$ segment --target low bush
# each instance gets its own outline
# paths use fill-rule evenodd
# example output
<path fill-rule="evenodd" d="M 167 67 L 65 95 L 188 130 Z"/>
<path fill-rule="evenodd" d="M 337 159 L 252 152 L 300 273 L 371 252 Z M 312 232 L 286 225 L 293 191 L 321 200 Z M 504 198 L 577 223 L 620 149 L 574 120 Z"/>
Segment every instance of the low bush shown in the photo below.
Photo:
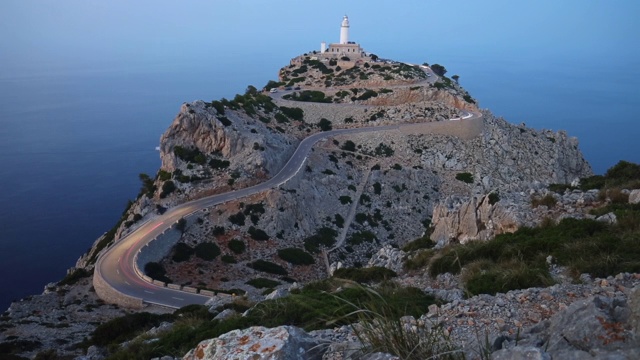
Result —
<path fill-rule="evenodd" d="M 245 251 L 246 247 L 245 243 L 242 241 L 237 239 L 233 239 L 229 241 L 227 245 L 230 250 L 236 254 L 241 254 Z"/>
<path fill-rule="evenodd" d="M 557 201 L 552 194 L 548 194 L 541 198 L 533 196 L 531 198 L 531 204 L 533 208 L 536 208 L 540 206 L 545 206 L 549 208 L 553 208 L 557 203 Z"/>
<path fill-rule="evenodd" d="M 211 242 L 207 242 L 203 243 L 197 244 L 194 250 L 196 256 L 204 260 L 210 261 L 215 259 L 221 252 L 219 247 L 215 243 Z"/>
<path fill-rule="evenodd" d="M 428 231 L 425 235 L 410 242 L 405 245 L 402 249 L 403 251 L 408 252 L 416 251 L 422 249 L 429 249 L 434 247 L 435 243 L 430 239 Z"/>
<path fill-rule="evenodd" d="M 315 260 L 312 255 L 301 249 L 297 248 L 286 248 L 282 249 L 279 249 L 277 253 L 280 258 L 292 264 L 297 265 L 307 265 L 314 264 Z"/>
<path fill-rule="evenodd" d="M 277 281 L 265 278 L 255 278 L 257 279 L 253 279 L 246 282 L 245 283 L 259 289 L 266 288 L 274 288 L 279 285 L 281 285 L 281 283 Z"/>
<path fill-rule="evenodd" d="M 328 248 L 334 245 L 338 234 L 333 228 L 323 227 L 318 229 L 315 235 L 308 237 L 304 240 L 304 246 L 307 251 L 311 253 L 316 253 L 320 252 L 320 246 Z"/>
<path fill-rule="evenodd" d="M 432 257 L 429 263 L 429 273 L 433 276 L 447 272 L 456 274 L 473 263 L 478 263 L 471 267 L 471 275 L 465 275 L 467 279 L 475 281 L 467 290 L 471 293 L 482 291 L 490 292 L 511 290 L 524 286 L 548 286 L 550 278 L 547 271 L 546 259 L 550 254 L 558 264 L 567 267 L 574 276 L 585 273 L 595 277 L 605 277 L 623 272 L 640 272 L 640 244 L 637 240 L 639 224 L 629 225 L 640 219 L 640 209 L 635 209 L 627 204 L 624 209 L 617 210 L 620 216 L 618 225 L 608 225 L 598 221 L 586 219 L 564 219 L 559 223 L 533 229 L 529 228 L 522 228 L 512 234 L 500 234 L 493 240 L 485 242 L 472 242 L 467 244 L 446 247 L 438 254 Z M 492 288 L 488 287 L 492 281 Z"/>
<path fill-rule="evenodd" d="M 230 216 L 229 216 L 228 220 L 233 224 L 240 226 L 244 226 L 245 224 L 245 216 L 241 211 L 237 213 Z"/>
<path fill-rule="evenodd" d="M 455 178 L 460 181 L 470 184 L 473 183 L 474 179 L 472 174 L 468 172 L 464 172 L 462 173 L 458 173 Z"/>
<path fill-rule="evenodd" d="M 266 261 L 260 259 L 248 264 L 247 266 L 255 270 L 273 274 L 280 275 L 288 275 L 287 271 L 281 266 L 272 262 Z"/>
<path fill-rule="evenodd" d="M 127 340 L 133 336 L 159 325 L 164 321 L 172 320 L 172 315 L 161 315 L 144 312 L 130 314 L 111 320 L 99 325 L 93 332 L 91 338 L 91 344 L 99 346 L 104 346 L 112 344 L 118 344 Z"/>
<path fill-rule="evenodd" d="M 377 236 L 376 238 L 375 234 L 370 231 L 361 231 L 353 233 L 348 239 L 347 242 L 348 243 L 352 245 L 357 245 L 361 244 L 365 242 L 372 242 L 377 241 Z"/>
<path fill-rule="evenodd" d="M 291 119 L 299 121 L 303 120 L 304 114 L 304 113 L 303 109 L 295 107 L 294 108 L 286 107 L 283 106 L 279 108 L 282 113 Z"/>
<path fill-rule="evenodd" d="M 341 203 L 341 204 L 345 205 L 353 202 L 350 196 L 344 195 L 345 196 L 340 196 L 339 199 Z"/>
<path fill-rule="evenodd" d="M 257 241 L 265 241 L 270 239 L 269 235 L 263 230 L 252 226 L 248 228 L 248 232 L 252 239 L 256 240 Z"/>
<path fill-rule="evenodd" d="M 395 272 L 389 269 L 382 267 L 369 267 L 367 268 L 342 268 L 335 270 L 333 276 L 339 278 L 351 280 L 360 283 L 368 283 L 385 281 L 397 276 Z"/>
<path fill-rule="evenodd" d="M 189 260 L 190 258 L 194 253 L 194 249 L 190 246 L 182 242 L 179 242 L 174 246 L 173 251 L 172 260 L 175 262 L 183 262 Z"/>

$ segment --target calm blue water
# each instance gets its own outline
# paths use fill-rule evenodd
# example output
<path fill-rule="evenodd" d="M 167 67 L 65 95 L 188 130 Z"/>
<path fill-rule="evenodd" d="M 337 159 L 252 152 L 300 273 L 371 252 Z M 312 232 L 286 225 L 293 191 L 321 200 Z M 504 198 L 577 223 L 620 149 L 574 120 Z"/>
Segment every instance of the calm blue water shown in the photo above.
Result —
<path fill-rule="evenodd" d="M 154 149 L 162 132 L 168 127 L 182 102 L 198 99 L 210 100 L 233 95 L 244 90 L 248 84 L 262 85 L 276 76 L 278 68 L 289 59 L 272 57 L 257 64 L 249 58 L 236 63 L 155 64 L 94 69 L 73 69 L 0 77 L 0 275 L 0 308 L 5 309 L 12 300 L 41 292 L 46 283 L 59 280 L 98 236 L 109 229 L 118 219 L 128 199 L 134 198 L 139 188 L 138 173 L 154 174 L 159 165 L 158 153 Z M 450 75 L 459 74 L 461 83 L 487 108 L 515 123 L 524 122 L 535 128 L 567 129 L 569 134 L 580 138 L 581 148 L 597 172 L 601 173 L 620 159 L 640 162 L 640 148 L 637 111 L 640 76 L 637 64 L 620 64 L 604 76 L 600 64 L 558 62 L 552 67 L 534 59 L 468 56 L 463 53 L 439 54 L 438 62 L 446 65 Z M 429 57 L 423 54 L 412 56 L 399 51 L 385 56 L 420 63 Z"/>

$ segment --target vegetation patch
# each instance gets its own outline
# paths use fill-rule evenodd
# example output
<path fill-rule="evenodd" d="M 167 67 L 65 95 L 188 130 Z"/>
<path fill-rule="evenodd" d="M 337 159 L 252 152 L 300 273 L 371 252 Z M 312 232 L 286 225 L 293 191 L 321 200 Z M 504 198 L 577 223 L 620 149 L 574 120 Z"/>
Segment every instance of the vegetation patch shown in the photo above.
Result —
<path fill-rule="evenodd" d="M 269 235 L 263 230 L 253 226 L 249 227 L 248 232 L 252 239 L 256 240 L 257 241 L 265 241 L 270 239 Z"/>
<path fill-rule="evenodd" d="M 189 260 L 190 258 L 194 253 L 194 249 L 190 246 L 182 242 L 179 242 L 174 246 L 173 251 L 172 260 L 175 262 L 183 262 Z"/>
<path fill-rule="evenodd" d="M 456 174 L 455 178 L 460 181 L 470 184 L 474 182 L 474 179 L 472 174 L 468 172 L 462 172 L 464 173 L 460 173 Z"/>
<path fill-rule="evenodd" d="M 255 270 L 273 274 L 280 275 L 288 275 L 287 271 L 281 266 L 272 262 L 266 261 L 260 259 L 248 264 L 247 266 Z"/>
<path fill-rule="evenodd" d="M 338 234 L 336 230 L 327 227 L 323 227 L 317 230 L 316 234 L 309 237 L 304 240 L 304 247 L 308 252 L 313 253 L 320 253 L 320 246 L 328 248 L 334 245 Z"/>
<path fill-rule="evenodd" d="M 166 271 L 162 265 L 162 264 L 155 262 L 150 262 L 145 265 L 144 269 L 144 273 L 153 279 L 161 281 L 168 283 L 172 283 L 172 280 L 166 276 Z"/>
<path fill-rule="evenodd" d="M 532 196 L 531 199 L 531 203 L 533 208 L 536 208 L 540 206 L 545 206 L 549 208 L 553 208 L 557 204 L 557 200 L 555 198 L 552 194 L 546 194 L 543 198 Z"/>
<path fill-rule="evenodd" d="M 333 276 L 339 278 L 351 280 L 360 283 L 376 283 L 387 280 L 397 276 L 397 274 L 393 271 L 384 267 L 368 267 L 366 268 L 340 268 L 335 271 Z"/>
<path fill-rule="evenodd" d="M 277 281 L 265 278 L 255 278 L 257 279 L 253 279 L 246 282 L 245 283 L 259 289 L 266 288 L 274 288 L 277 286 L 281 285 L 281 283 Z"/>
<path fill-rule="evenodd" d="M 297 248 L 285 248 L 283 249 L 279 249 L 277 253 L 280 258 L 292 264 L 297 265 L 307 265 L 314 264 L 315 260 L 312 255 L 305 251 L 301 249 Z"/>
<path fill-rule="evenodd" d="M 237 239 L 233 239 L 229 241 L 227 245 L 230 250 L 236 254 L 241 254 L 245 251 L 246 247 L 245 243 L 242 241 Z"/>
<path fill-rule="evenodd" d="M 377 236 L 376 238 L 375 234 L 370 231 L 360 231 L 352 234 L 346 242 L 352 245 L 358 245 L 367 242 L 372 242 L 377 241 Z"/>
<path fill-rule="evenodd" d="M 474 242 L 446 247 L 429 261 L 429 273 L 433 276 L 447 272 L 458 274 L 462 267 L 468 267 L 465 277 L 467 289 L 471 294 L 505 292 L 510 290 L 538 286 L 547 286 L 552 282 L 547 269 L 546 259 L 550 254 L 558 264 L 567 267 L 576 278 L 583 273 L 602 278 L 624 272 L 640 272 L 640 243 L 637 239 L 639 234 L 640 206 L 634 207 L 628 204 L 624 206 L 618 205 L 617 215 L 619 220 L 618 224 L 612 225 L 589 219 L 565 219 L 556 225 L 548 225 L 537 228 L 522 228 L 512 234 L 500 234 L 493 240 L 485 242 Z"/>
<path fill-rule="evenodd" d="M 221 252 L 219 247 L 215 243 L 211 242 L 207 242 L 203 243 L 197 244 L 194 250 L 196 256 L 204 260 L 210 261 L 215 259 Z"/>

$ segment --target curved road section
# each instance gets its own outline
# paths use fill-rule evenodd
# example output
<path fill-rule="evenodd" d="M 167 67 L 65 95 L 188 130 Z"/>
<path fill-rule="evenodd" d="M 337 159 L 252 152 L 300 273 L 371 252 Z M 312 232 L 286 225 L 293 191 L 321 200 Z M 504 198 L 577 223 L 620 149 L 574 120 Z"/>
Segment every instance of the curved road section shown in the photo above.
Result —
<path fill-rule="evenodd" d="M 281 185 L 285 183 L 299 172 L 314 144 L 320 140 L 337 135 L 384 131 L 401 129 L 406 126 L 415 126 L 415 123 L 360 128 L 341 129 L 317 133 L 308 137 L 303 140 L 284 167 L 272 178 L 260 184 L 246 188 L 191 201 L 172 208 L 160 216 L 149 220 L 137 229 L 111 246 L 98 260 L 95 267 L 93 282 L 98 295 L 105 301 L 128 307 L 142 307 L 143 303 L 155 304 L 172 308 L 178 308 L 192 304 L 203 304 L 211 298 L 209 296 L 187 292 L 158 285 L 145 281 L 135 267 L 136 254 L 146 245 L 167 230 L 179 220 L 194 213 L 213 206 L 255 194 Z M 480 114 L 467 112 L 462 118 L 470 120 L 481 118 Z"/>

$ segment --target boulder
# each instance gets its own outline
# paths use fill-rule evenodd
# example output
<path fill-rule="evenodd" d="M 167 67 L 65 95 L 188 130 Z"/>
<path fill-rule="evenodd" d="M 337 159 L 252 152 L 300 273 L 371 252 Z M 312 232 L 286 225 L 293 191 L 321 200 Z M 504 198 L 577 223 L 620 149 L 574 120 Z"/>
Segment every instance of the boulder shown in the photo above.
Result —
<path fill-rule="evenodd" d="M 247 329 L 231 331 L 216 338 L 202 341 L 184 356 L 182 360 L 212 360 L 235 359 L 263 359 L 280 360 L 303 359 L 321 359 L 325 348 L 318 346 L 318 342 L 300 328 L 289 326 L 281 326 L 273 328 L 267 328 L 259 326 L 255 326 Z"/>
<path fill-rule="evenodd" d="M 367 267 L 384 267 L 394 271 L 394 272 L 399 273 L 402 269 L 403 264 L 403 260 L 406 255 L 404 251 L 395 248 L 390 245 L 385 245 L 375 254 L 371 258 L 368 263 Z"/>
<path fill-rule="evenodd" d="M 640 203 L 640 189 L 635 189 L 631 191 L 630 190 L 629 196 L 629 200 L 628 200 L 630 204 L 636 204 Z"/>

